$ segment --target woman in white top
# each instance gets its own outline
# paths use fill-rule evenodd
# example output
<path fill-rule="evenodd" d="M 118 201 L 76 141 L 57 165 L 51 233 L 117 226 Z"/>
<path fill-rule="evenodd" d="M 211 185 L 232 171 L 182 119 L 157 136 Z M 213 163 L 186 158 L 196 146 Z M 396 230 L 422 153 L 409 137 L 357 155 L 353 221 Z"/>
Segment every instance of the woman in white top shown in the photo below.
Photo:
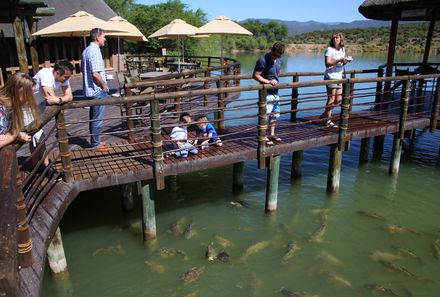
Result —
<path fill-rule="evenodd" d="M 325 64 L 326 68 L 324 78 L 326 80 L 339 79 L 343 78 L 344 65 L 352 60 L 345 56 L 345 52 L 344 45 L 345 41 L 341 31 L 333 34 L 328 47 L 325 52 Z M 342 96 L 342 86 L 341 82 L 336 84 L 331 84 L 327 85 L 327 95 L 328 97 L 325 112 L 319 117 L 327 119 L 325 123 L 327 127 L 332 127 L 337 128 L 338 126 L 331 121 L 331 116 L 333 108 L 341 102 Z"/>

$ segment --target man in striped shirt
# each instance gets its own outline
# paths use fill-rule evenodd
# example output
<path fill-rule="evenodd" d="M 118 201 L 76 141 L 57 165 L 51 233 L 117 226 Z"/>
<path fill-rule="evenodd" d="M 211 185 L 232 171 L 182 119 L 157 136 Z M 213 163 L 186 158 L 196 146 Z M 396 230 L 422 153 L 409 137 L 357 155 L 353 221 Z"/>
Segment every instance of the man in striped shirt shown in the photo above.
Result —
<path fill-rule="evenodd" d="M 83 51 L 81 65 L 83 80 L 83 86 L 85 97 L 88 99 L 103 99 L 107 97 L 109 89 L 108 89 L 102 55 L 100 49 L 105 44 L 105 31 L 99 28 L 95 28 L 90 31 L 90 45 Z M 100 141 L 100 134 L 102 129 L 105 106 L 92 106 L 90 109 L 90 122 L 89 126 L 91 137 L 91 147 L 96 151 L 106 151 L 110 150 L 105 143 Z"/>

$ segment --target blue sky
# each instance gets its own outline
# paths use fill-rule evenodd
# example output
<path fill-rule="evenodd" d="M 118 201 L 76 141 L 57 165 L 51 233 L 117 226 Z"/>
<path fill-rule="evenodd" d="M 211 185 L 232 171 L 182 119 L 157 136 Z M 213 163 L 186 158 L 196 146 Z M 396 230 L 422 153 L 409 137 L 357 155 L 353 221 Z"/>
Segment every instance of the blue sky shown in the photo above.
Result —
<path fill-rule="evenodd" d="M 241 21 L 250 18 L 269 18 L 285 20 L 304 21 L 312 20 L 322 22 L 350 22 L 356 20 L 366 20 L 358 11 L 358 7 L 362 4 L 363 0 L 340 0 L 336 1 L 320 0 L 278 0 L 274 1 L 252 0 L 180 0 L 187 5 L 189 9 L 194 10 L 199 8 L 208 14 L 208 21 L 219 15 L 224 15 L 234 20 Z M 135 0 L 136 3 L 144 4 L 148 5 L 166 2 L 166 0 Z"/>

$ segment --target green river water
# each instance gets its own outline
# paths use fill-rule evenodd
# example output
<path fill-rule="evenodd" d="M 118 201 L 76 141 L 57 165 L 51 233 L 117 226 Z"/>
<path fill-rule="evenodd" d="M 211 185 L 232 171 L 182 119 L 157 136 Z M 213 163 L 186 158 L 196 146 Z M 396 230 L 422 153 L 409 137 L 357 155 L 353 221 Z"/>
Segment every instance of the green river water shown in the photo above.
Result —
<path fill-rule="evenodd" d="M 232 192 L 232 166 L 179 175 L 174 185 L 156 193 L 157 240 L 149 244 L 142 243 L 140 199 L 136 199 L 136 209 L 129 214 L 122 211 L 118 187 L 109 188 L 82 193 L 67 210 L 60 226 L 68 265 L 68 273 L 54 277 L 46 266 L 42 296 L 78 296 L 213 297 L 259 297 L 282 296 L 281 287 L 325 297 L 394 296 L 389 293 L 379 293 L 367 288 L 368 283 L 382 285 L 401 297 L 440 296 L 440 261 L 434 257 L 433 244 L 440 235 L 440 169 L 439 152 L 440 134 L 418 130 L 414 154 L 402 156 L 400 172 L 397 177 L 388 176 L 388 170 L 392 137 L 387 135 L 385 150 L 381 161 L 358 166 L 359 142 L 354 140 L 349 151 L 344 153 L 339 194 L 326 194 L 326 187 L 329 147 L 305 150 L 303 165 L 303 178 L 290 182 L 291 154 L 282 155 L 277 212 L 271 215 L 264 214 L 266 171 L 257 169 L 256 161 L 245 162 L 244 189 L 241 193 Z M 288 56 L 284 58 L 284 71 L 322 71 L 323 57 L 319 54 Z M 171 234 L 169 227 L 179 219 L 192 223 L 195 234 L 189 239 Z M 206 246 L 212 242 L 218 251 L 229 252 L 231 262 L 207 261 L 205 257 Z M 355 57 L 352 69 L 377 67 L 386 57 Z M 180 279 L 181 275 L 193 267 L 205 267 L 197 282 L 186 284 Z M 243 63 L 243 73 L 250 73 L 257 55 L 237 56 Z M 179 255 L 164 257 L 156 251 L 163 247 L 180 249 L 187 257 Z M 294 240 L 299 248 L 287 262 L 282 260 L 288 245 Z M 388 262 L 399 265 L 416 276 L 411 277 L 385 266 Z M 310 240 L 310 236 L 324 223 L 326 227 L 320 240 Z M 253 254 L 243 256 L 248 248 L 257 243 L 265 247 Z M 360 215 L 359 211 L 381 214 L 385 221 Z M 417 258 L 398 252 L 393 245 L 412 250 Z M 232 243 L 224 248 L 215 240 L 219 235 Z M 394 224 L 408 229 L 392 234 L 389 229 Z M 245 207 L 237 208 L 230 201 L 245 201 Z"/>

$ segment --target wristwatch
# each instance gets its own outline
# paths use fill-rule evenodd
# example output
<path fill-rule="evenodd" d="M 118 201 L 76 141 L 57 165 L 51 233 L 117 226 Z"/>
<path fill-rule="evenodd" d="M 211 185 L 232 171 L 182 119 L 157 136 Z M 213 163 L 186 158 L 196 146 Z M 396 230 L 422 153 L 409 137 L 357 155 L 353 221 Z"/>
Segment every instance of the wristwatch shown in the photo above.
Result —
<path fill-rule="evenodd" d="M 62 103 L 62 99 L 60 96 L 58 99 L 58 105 L 61 105 Z"/>

